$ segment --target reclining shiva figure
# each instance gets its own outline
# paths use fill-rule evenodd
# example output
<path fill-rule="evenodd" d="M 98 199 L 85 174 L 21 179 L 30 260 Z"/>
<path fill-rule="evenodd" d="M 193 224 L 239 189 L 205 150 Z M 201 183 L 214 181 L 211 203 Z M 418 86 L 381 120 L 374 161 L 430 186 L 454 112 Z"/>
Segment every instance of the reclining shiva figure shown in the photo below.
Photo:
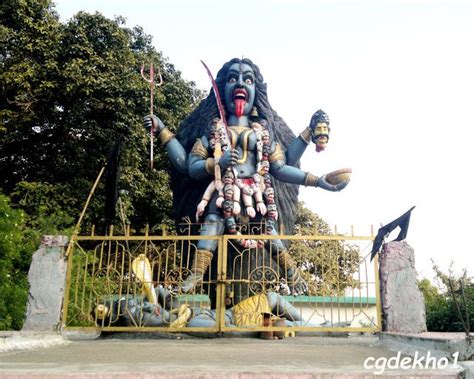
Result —
<path fill-rule="evenodd" d="M 139 298 L 131 296 L 123 297 L 112 302 L 104 302 L 96 306 L 94 314 L 97 323 L 112 326 L 173 327 L 177 328 L 190 327 L 212 327 L 216 325 L 216 310 L 182 304 L 175 299 L 171 303 L 167 300 L 171 298 L 167 290 L 161 287 L 155 289 L 159 301 L 156 305 L 147 301 L 143 298 Z M 263 326 L 263 315 L 267 314 L 274 318 L 285 318 L 285 326 L 318 326 L 304 320 L 298 310 L 281 296 L 274 292 L 250 296 L 230 309 L 226 309 L 224 317 L 226 327 L 236 326 L 240 327 L 257 326 Z"/>
<path fill-rule="evenodd" d="M 220 119 L 216 96 L 212 91 L 180 125 L 175 136 L 156 115 L 149 115 L 144 118 L 145 128 L 152 128 L 167 152 L 173 166 L 172 179 L 175 217 L 178 221 L 185 217 L 193 218 L 197 215 L 203 221 L 200 236 L 213 236 L 225 234 L 239 234 L 237 222 L 261 222 L 265 225 L 263 233 L 269 235 L 291 233 L 294 226 L 298 189 L 300 185 L 318 187 L 330 191 L 340 191 L 348 185 L 351 169 L 343 169 L 318 177 L 299 168 L 299 160 L 310 142 L 315 143 L 317 152 L 323 151 L 329 139 L 329 117 L 321 110 L 315 112 L 307 126 L 297 138 L 284 121 L 270 106 L 267 96 L 267 88 L 259 69 L 251 60 L 234 58 L 223 65 L 215 79 L 225 113 L 225 120 Z M 293 294 L 304 294 L 307 290 L 307 285 L 282 241 L 278 239 L 271 239 L 263 244 L 286 275 L 286 279 Z M 181 284 L 180 291 L 188 294 L 202 281 L 217 248 L 217 240 L 199 240 L 192 264 L 191 272 Z M 257 241 L 243 239 L 237 240 L 243 248 L 261 247 Z"/>

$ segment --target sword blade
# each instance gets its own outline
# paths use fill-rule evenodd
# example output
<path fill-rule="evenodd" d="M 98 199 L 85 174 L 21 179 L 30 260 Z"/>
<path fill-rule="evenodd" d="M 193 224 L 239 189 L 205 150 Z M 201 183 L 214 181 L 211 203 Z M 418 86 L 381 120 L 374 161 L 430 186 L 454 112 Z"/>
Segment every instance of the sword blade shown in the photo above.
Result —
<path fill-rule="evenodd" d="M 226 119 L 223 105 L 216 82 L 215 81 L 211 72 L 208 67 L 202 59 L 201 62 L 205 68 L 210 79 L 212 84 L 213 89 L 216 99 L 216 101 L 220 116 L 225 126 L 227 134 L 229 135 L 227 128 L 228 127 Z"/>

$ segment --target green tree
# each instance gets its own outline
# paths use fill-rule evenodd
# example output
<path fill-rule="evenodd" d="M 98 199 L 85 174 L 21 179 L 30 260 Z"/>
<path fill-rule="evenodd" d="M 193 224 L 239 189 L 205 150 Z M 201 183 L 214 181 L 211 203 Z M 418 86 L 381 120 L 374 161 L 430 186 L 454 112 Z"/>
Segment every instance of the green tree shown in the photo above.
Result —
<path fill-rule="evenodd" d="M 111 147 L 119 135 L 125 135 L 120 182 L 121 196 L 129 223 L 139 228 L 145 225 L 171 224 L 171 194 L 168 175 L 169 163 L 162 148 L 155 149 L 155 170 L 150 170 L 148 163 L 149 136 L 142 126 L 142 119 L 149 111 L 149 88 L 140 75 L 140 65 L 153 63 L 160 69 L 164 83 L 155 94 L 155 112 L 173 131 L 203 95 L 192 82 L 185 81 L 178 70 L 159 52 L 154 49 L 151 38 L 139 27 L 128 28 L 121 17 L 111 20 L 99 14 L 79 13 L 66 23 L 61 23 L 51 0 L 3 0 L 0 5 L 0 128 L 0 190 L 8 196 L 3 198 L 1 220 L 9 239 L 2 240 L 0 283 L 0 328 L 21 328 L 27 292 L 26 276 L 33 251 L 37 250 L 41 234 L 69 233 L 79 215 L 97 174 L 106 163 Z M 85 229 L 93 224 L 103 225 L 105 187 L 102 179 L 89 206 L 84 223 Z"/>
<path fill-rule="evenodd" d="M 25 216 L 23 212 L 12 208 L 8 197 L 0 193 L 0 330 L 7 329 L 20 329 L 23 321 L 27 295 L 27 282 L 23 271 L 24 262 L 22 258 L 24 239 L 24 234 Z"/>
<path fill-rule="evenodd" d="M 353 274 L 358 270 L 360 261 L 359 250 L 357 246 L 343 243 L 343 241 L 327 240 L 297 240 L 292 242 L 290 249 L 292 255 L 300 268 L 302 273 L 309 285 L 309 293 L 313 295 L 326 296 L 343 296 L 347 288 L 359 286 L 359 282 L 353 278 Z M 303 236 L 320 235 L 328 236 L 332 234 L 329 225 L 316 214 L 307 208 L 303 202 L 298 202 L 297 207 L 295 226 L 295 234 Z"/>
<path fill-rule="evenodd" d="M 0 170 L 2 171 L 2 188 L 8 192 L 21 180 L 27 180 L 33 175 L 38 176 L 47 175 L 44 165 L 52 154 L 46 150 L 49 146 L 42 146 L 47 139 L 47 134 L 39 131 L 50 128 L 55 108 L 49 104 L 56 96 L 57 88 L 55 81 L 58 70 L 58 48 L 60 44 L 61 26 L 48 1 L 27 1 L 5 0 L 0 7 L 0 50 L 0 63 L 2 68 L 0 75 L 2 85 L 0 94 L 1 144 Z"/>
<path fill-rule="evenodd" d="M 104 165 L 113 142 L 121 134 L 126 137 L 122 163 L 121 190 L 127 213 L 133 225 L 157 224 L 170 219 L 171 193 L 169 187 L 168 162 L 162 149 L 156 148 L 155 171 L 148 167 L 148 136 L 142 125 L 142 117 L 149 112 L 148 85 L 141 77 L 140 68 L 143 63 L 159 65 L 164 84 L 155 95 L 155 111 L 173 131 L 202 95 L 193 83 L 183 80 L 179 71 L 152 46 L 151 39 L 140 27 L 126 28 L 123 18 L 109 19 L 101 15 L 80 12 L 64 25 L 60 22 L 51 2 L 46 0 L 6 0 L 0 7 L 1 24 L 0 78 L 2 85 L 0 95 L 2 125 L 0 129 L 0 169 L 3 174 L 2 189 L 7 193 L 14 193 L 13 200 L 18 204 L 27 187 L 30 199 L 42 198 L 33 194 L 35 188 L 42 193 L 49 185 L 57 188 L 50 192 L 59 196 L 52 201 L 67 211 L 72 220 L 77 218 L 93 182 L 100 169 Z M 86 224 L 100 223 L 103 213 L 104 187 L 102 182 L 90 206 Z M 35 207 L 41 204 L 31 202 L 27 207 Z"/>
<path fill-rule="evenodd" d="M 427 330 L 432 331 L 450 331 L 451 326 L 456 319 L 454 314 L 451 313 L 448 299 L 445 295 L 441 294 L 438 288 L 432 284 L 427 278 L 420 280 L 418 286 L 424 296 L 425 301 Z"/>
<path fill-rule="evenodd" d="M 436 264 L 433 268 L 441 285 L 441 289 L 433 284 L 426 278 L 419 281 L 418 286 L 425 298 L 427 328 L 429 331 L 452 332 L 464 332 L 469 317 L 469 324 L 473 326 L 474 320 L 474 285 L 471 278 L 468 278 L 465 272 L 460 276 L 456 276 L 450 271 L 448 275 L 441 271 Z M 454 292 L 449 291 L 450 279 Z"/>
<path fill-rule="evenodd" d="M 424 278 L 418 282 L 418 287 L 423 294 L 425 302 L 425 304 L 433 304 L 439 301 L 442 296 L 440 293 L 439 289 L 431 283 L 428 279 Z"/>

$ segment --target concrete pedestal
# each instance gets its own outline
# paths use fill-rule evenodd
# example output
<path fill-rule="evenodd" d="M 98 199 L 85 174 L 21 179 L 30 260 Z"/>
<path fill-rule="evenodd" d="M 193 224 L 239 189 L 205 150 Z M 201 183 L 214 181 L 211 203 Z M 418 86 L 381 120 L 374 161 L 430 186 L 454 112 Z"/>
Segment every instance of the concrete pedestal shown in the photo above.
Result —
<path fill-rule="evenodd" d="M 414 255 L 414 250 L 404 241 L 394 241 L 389 243 L 384 244 L 380 257 L 379 264 L 381 298 L 382 302 L 383 330 L 388 332 L 419 333 L 426 331 L 426 314 L 424 300 L 423 296 L 417 285 Z"/>
<path fill-rule="evenodd" d="M 67 268 L 67 264 L 64 253 L 68 242 L 68 237 L 64 236 L 43 236 L 42 242 L 40 248 L 33 254 L 32 261 L 28 275 L 30 287 L 28 297 L 26 320 L 22 330 L 31 331 L 58 331 L 60 323 L 62 304 L 64 293 Z"/>

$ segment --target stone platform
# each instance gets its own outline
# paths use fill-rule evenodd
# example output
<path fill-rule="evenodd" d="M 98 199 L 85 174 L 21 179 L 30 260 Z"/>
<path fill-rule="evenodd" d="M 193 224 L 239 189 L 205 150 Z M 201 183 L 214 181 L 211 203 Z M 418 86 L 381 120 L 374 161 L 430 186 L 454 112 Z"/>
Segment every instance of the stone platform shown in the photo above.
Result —
<path fill-rule="evenodd" d="M 263 340 L 256 338 L 220 338 L 208 339 L 184 337 L 174 335 L 167 339 L 142 338 L 126 339 L 119 334 L 93 340 L 77 340 L 80 335 L 76 335 L 76 340 L 46 349 L 13 351 L 0 354 L 0 378 L 57 378 L 61 377 L 76 378 L 129 378 L 133 377 L 148 378 L 255 378 L 356 378 L 405 377 L 430 378 L 434 377 L 451 378 L 459 378 L 466 374 L 466 367 L 450 363 L 448 367 L 443 369 L 385 369 L 383 373 L 376 375 L 382 367 L 364 368 L 364 363 L 369 358 L 387 360 L 397 356 L 397 352 L 391 350 L 383 345 L 376 335 L 352 335 L 346 338 L 324 337 L 305 337 L 287 338 L 283 340 Z"/>

